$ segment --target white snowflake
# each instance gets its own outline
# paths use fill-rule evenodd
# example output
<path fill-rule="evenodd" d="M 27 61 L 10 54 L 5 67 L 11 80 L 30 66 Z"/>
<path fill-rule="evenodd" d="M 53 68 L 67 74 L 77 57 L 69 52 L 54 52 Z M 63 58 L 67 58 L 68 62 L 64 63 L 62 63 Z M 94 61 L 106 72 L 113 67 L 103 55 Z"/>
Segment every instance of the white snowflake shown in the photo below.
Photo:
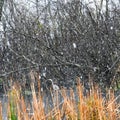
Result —
<path fill-rule="evenodd" d="M 43 72 L 42 74 L 45 78 L 46 76 L 46 72 Z"/>
<path fill-rule="evenodd" d="M 76 48 L 77 47 L 75 42 L 74 44 L 73 42 L 73 48 Z"/>
<path fill-rule="evenodd" d="M 110 29 L 113 30 L 113 26 L 111 26 Z"/>

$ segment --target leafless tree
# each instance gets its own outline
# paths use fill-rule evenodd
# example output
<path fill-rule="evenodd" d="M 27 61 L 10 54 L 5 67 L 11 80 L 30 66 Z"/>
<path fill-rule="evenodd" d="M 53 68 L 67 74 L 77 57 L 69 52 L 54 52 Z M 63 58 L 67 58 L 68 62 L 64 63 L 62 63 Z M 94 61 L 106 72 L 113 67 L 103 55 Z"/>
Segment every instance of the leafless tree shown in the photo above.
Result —
<path fill-rule="evenodd" d="M 0 21 L 1 19 L 2 13 L 2 9 L 4 2 L 4 0 L 0 0 Z"/>

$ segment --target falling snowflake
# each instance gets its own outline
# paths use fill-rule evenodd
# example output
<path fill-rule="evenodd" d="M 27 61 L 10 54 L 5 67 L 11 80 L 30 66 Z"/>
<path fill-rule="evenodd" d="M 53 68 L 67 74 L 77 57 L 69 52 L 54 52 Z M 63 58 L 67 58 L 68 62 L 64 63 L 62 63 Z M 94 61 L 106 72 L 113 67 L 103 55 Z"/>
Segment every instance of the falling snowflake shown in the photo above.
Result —
<path fill-rule="evenodd" d="M 113 30 L 113 26 L 111 26 L 110 29 Z"/>
<path fill-rule="evenodd" d="M 43 72 L 42 75 L 44 77 L 46 77 L 46 72 Z"/>
<path fill-rule="evenodd" d="M 75 42 L 74 44 L 73 42 L 73 48 L 76 48 L 77 47 Z"/>

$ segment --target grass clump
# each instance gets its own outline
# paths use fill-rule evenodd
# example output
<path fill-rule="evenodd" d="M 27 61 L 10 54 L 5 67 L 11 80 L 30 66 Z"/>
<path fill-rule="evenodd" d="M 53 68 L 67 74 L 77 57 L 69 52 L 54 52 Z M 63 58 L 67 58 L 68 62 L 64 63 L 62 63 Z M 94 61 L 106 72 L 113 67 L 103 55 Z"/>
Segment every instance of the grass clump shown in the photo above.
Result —
<path fill-rule="evenodd" d="M 51 108 L 49 107 L 49 98 L 48 101 L 48 105 L 46 105 L 45 104 L 43 100 L 43 96 L 41 96 L 41 93 L 37 94 L 36 93 L 34 86 L 34 84 L 31 84 L 32 96 L 32 107 L 29 106 L 28 103 L 26 104 L 25 100 L 21 94 L 19 90 L 16 89 L 16 87 L 13 87 L 9 93 L 8 96 L 8 120 L 119 120 L 120 118 L 120 103 L 116 102 L 116 101 L 120 96 L 117 96 L 115 99 L 114 92 L 110 90 L 109 90 L 105 97 L 103 97 L 99 87 L 91 87 L 90 91 L 87 92 L 85 96 L 83 93 L 84 93 L 84 88 L 79 82 L 78 85 L 76 87 L 76 92 L 72 89 L 69 90 L 69 96 L 68 94 L 68 90 L 64 89 L 63 89 L 56 91 L 51 91 L 52 101 L 53 107 Z M 2 112 L 0 111 L 0 120 L 2 120 Z M 59 98 L 59 94 L 60 95 L 62 99 L 60 102 Z M 47 112 L 46 112 L 45 108 L 46 110 L 45 106 L 48 106 L 47 107 Z M 2 111 L 2 107 L 0 104 L 1 109 Z"/>

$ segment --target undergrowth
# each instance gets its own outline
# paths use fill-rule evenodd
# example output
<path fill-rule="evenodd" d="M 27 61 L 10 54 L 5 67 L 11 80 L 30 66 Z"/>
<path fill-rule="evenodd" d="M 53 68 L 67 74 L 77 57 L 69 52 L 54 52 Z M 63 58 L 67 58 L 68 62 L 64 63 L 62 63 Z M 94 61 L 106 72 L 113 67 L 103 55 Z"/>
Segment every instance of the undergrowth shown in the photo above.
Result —
<path fill-rule="evenodd" d="M 84 96 L 84 87 L 79 82 L 78 85 L 76 87 L 76 92 L 72 89 L 69 90 L 69 96 L 67 93 L 68 90 L 64 89 L 64 88 L 57 91 L 51 91 L 52 101 L 53 106 L 51 109 L 49 105 L 49 100 L 48 98 L 47 112 L 46 112 L 42 94 L 41 94 L 39 90 L 39 94 L 36 94 L 36 93 L 33 82 L 32 84 L 31 82 L 32 98 L 32 107 L 29 107 L 28 104 L 27 105 L 24 98 L 21 94 L 21 91 L 16 88 L 18 88 L 15 84 L 9 92 L 8 95 L 8 107 L 7 112 L 8 116 L 8 120 L 120 120 L 120 103 L 116 102 L 116 101 L 120 96 L 117 96 L 115 99 L 114 93 L 112 90 L 108 90 L 106 97 L 103 97 L 101 91 L 98 86 L 94 87 L 92 86 L 90 90 Z M 4 120 L 2 118 L 2 106 L 0 103 L 0 120 Z M 62 101 L 59 100 L 59 94 L 61 95 L 62 99 Z"/>

